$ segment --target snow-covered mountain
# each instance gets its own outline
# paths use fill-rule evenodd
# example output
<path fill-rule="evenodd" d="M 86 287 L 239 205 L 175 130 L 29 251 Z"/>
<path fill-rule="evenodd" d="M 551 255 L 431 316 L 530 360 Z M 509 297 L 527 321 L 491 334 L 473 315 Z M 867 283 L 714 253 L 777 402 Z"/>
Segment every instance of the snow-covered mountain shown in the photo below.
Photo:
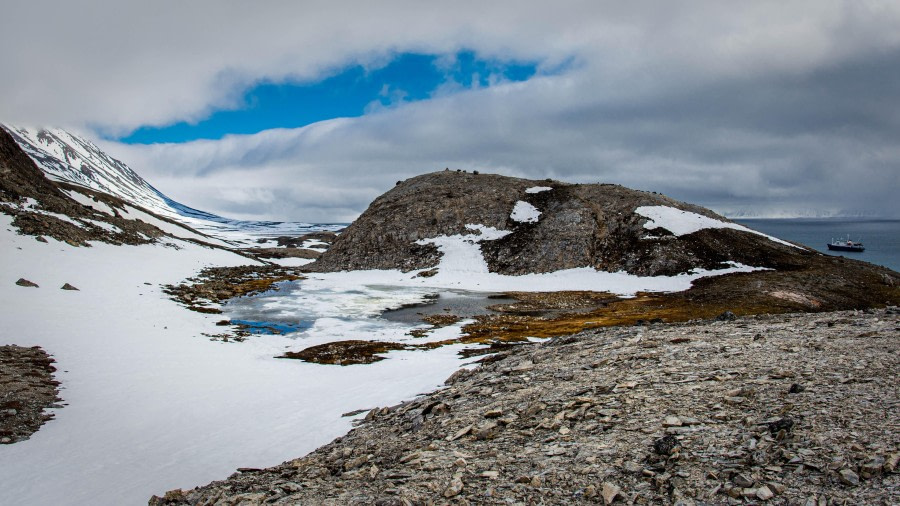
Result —
<path fill-rule="evenodd" d="M 203 233 L 215 236 L 237 247 L 247 247 L 256 245 L 256 238 L 289 235 L 301 235 L 312 231 L 341 229 L 341 225 L 317 225 L 299 222 L 248 221 L 230 219 L 189 207 L 169 198 L 154 187 L 124 163 L 110 156 L 90 141 L 61 129 L 42 129 L 0 125 L 8 131 L 19 145 L 52 180 L 75 184 L 115 196 L 160 215 L 183 223 Z"/>

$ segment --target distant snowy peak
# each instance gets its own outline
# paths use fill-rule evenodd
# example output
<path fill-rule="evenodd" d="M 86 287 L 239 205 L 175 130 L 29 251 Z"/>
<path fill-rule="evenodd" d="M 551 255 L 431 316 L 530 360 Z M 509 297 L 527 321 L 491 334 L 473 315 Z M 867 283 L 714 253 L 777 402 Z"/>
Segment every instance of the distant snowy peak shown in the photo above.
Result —
<path fill-rule="evenodd" d="M 225 241 L 233 247 L 252 247 L 257 245 L 257 239 L 263 237 L 294 236 L 322 230 L 335 231 L 341 229 L 343 225 L 315 225 L 297 222 L 274 222 L 233 220 L 186 206 L 169 198 L 160 192 L 124 163 L 110 156 L 92 142 L 64 130 L 52 128 L 26 128 L 0 124 L 35 163 L 52 180 L 78 185 L 114 196 L 159 215 L 185 224 L 202 233 L 214 236 Z"/>
<path fill-rule="evenodd" d="M 166 198 L 138 174 L 122 162 L 108 155 L 92 142 L 60 129 L 41 129 L 16 127 L 4 125 L 20 146 L 51 179 L 76 184 L 106 193 L 141 206 L 151 211 L 170 217 L 177 217 L 181 214 L 168 203 Z"/>

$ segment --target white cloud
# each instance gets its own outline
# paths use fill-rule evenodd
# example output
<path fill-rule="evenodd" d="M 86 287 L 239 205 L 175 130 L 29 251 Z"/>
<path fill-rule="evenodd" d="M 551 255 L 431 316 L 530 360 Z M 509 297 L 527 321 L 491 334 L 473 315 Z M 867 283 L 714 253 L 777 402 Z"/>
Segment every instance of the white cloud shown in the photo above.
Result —
<path fill-rule="evenodd" d="M 0 41 L 7 50 L 0 55 L 0 114 L 10 123 L 54 125 L 120 133 L 139 126 L 198 120 L 218 108 L 239 106 L 243 88 L 261 81 L 315 80 L 350 62 L 378 66 L 393 52 L 413 51 L 450 55 L 465 47 L 492 58 L 539 60 L 545 69 L 568 63 L 566 73 L 460 93 L 450 85 L 430 101 L 372 108 L 366 117 L 330 121 L 295 130 L 277 130 L 181 145 L 138 146 L 104 144 L 172 197 L 197 207 L 232 215 L 319 220 L 346 220 L 363 210 L 370 200 L 402 178 L 447 166 L 580 181 L 614 181 L 719 206 L 831 206 L 843 196 L 848 208 L 861 206 L 900 216 L 892 191 L 898 188 L 900 120 L 894 107 L 900 98 L 900 75 L 893 69 L 900 49 L 900 4 L 890 1 L 698 2 L 457 2 L 439 5 L 420 2 L 264 2 L 214 1 L 127 3 L 107 1 L 49 2 L 37 0 L 5 6 L 0 23 Z M 245 188 L 235 194 L 224 191 L 235 184 Z"/>

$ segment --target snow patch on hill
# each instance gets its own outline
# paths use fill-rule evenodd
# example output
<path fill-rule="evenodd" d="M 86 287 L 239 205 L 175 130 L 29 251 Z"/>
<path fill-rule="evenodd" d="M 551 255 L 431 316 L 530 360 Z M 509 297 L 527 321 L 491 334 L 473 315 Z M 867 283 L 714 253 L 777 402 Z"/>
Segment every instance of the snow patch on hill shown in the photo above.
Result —
<path fill-rule="evenodd" d="M 523 223 L 536 223 L 539 219 L 541 212 L 535 207 L 529 203 L 524 201 L 517 201 L 510 216 L 512 220 Z"/>
<path fill-rule="evenodd" d="M 777 243 L 800 249 L 804 249 L 796 245 L 769 235 L 751 229 L 735 223 L 725 222 L 695 213 L 667 206 L 642 206 L 635 209 L 635 213 L 649 219 L 644 225 L 645 229 L 654 229 L 660 227 L 664 228 L 676 236 L 691 234 L 704 229 L 717 228 L 725 228 L 737 230 L 765 237 Z"/>

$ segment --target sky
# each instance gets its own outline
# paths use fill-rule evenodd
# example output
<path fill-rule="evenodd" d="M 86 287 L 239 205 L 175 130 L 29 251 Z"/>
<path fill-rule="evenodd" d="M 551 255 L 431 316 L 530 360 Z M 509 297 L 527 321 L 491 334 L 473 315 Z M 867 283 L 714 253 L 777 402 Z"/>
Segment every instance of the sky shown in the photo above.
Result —
<path fill-rule="evenodd" d="M 5 4 L 0 22 L 0 121 L 14 125 L 63 127 L 89 137 L 173 199 L 193 207 L 234 218 L 349 222 L 397 181 L 447 167 L 539 179 L 616 183 L 704 205 L 729 216 L 900 215 L 900 5 L 898 1 L 839 0 L 727 2 L 695 1 L 420 2 L 416 1 L 352 2 L 206 0 L 141 2 L 32 0 Z"/>

